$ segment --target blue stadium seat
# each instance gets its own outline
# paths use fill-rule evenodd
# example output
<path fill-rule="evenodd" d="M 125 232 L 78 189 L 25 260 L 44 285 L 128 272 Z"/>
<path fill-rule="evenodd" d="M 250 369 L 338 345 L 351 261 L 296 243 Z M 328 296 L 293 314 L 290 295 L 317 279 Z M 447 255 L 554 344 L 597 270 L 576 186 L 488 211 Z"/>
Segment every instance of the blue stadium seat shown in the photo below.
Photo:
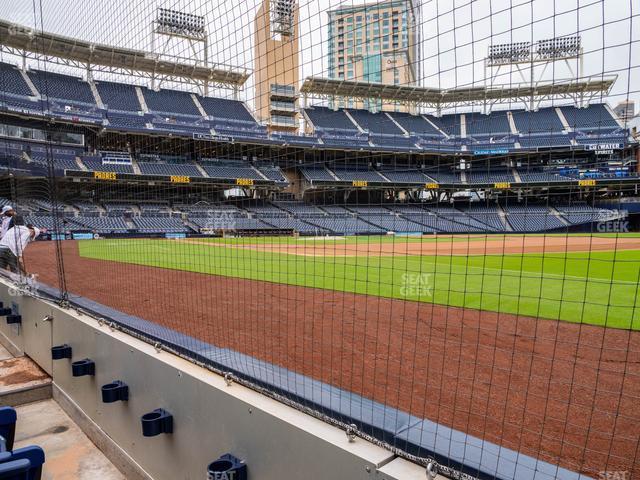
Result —
<path fill-rule="evenodd" d="M 340 180 L 349 182 L 361 180 L 371 182 L 386 182 L 388 181 L 376 171 L 361 167 L 338 166 L 331 169 Z"/>
<path fill-rule="evenodd" d="M 572 138 L 568 135 L 562 134 L 554 134 L 556 135 L 549 134 L 547 135 L 541 134 L 535 135 L 526 135 L 518 138 L 521 148 L 528 149 L 562 147 L 567 147 L 571 145 Z"/>
<path fill-rule="evenodd" d="M 210 97 L 197 97 L 203 109 L 207 114 L 209 116 L 218 119 L 225 119 L 238 122 L 245 122 L 254 126 L 257 125 L 255 120 L 243 102 L 233 100 Z"/>
<path fill-rule="evenodd" d="M 540 133 L 559 133 L 563 131 L 564 127 L 559 117 L 556 112 L 555 108 L 550 107 L 548 108 L 543 108 L 537 111 L 533 112 L 522 110 L 516 110 L 512 111 L 513 118 L 516 128 L 521 134 Z"/>
<path fill-rule="evenodd" d="M 311 167 L 301 167 L 300 171 L 307 180 L 312 181 L 324 181 L 335 182 L 337 181 L 325 167 L 317 166 Z"/>
<path fill-rule="evenodd" d="M 264 180 L 264 178 L 254 169 L 249 165 L 240 163 L 218 162 L 209 162 L 204 159 L 200 162 L 204 169 L 211 178 L 224 179 L 236 179 L 240 178 L 258 180 Z"/>
<path fill-rule="evenodd" d="M 102 81 L 96 81 L 95 84 L 101 99 L 109 111 L 114 111 L 137 112 L 142 110 L 134 85 Z"/>
<path fill-rule="evenodd" d="M 461 135 L 461 119 L 459 114 L 449 114 L 439 117 L 429 117 L 430 121 L 431 121 L 443 131 L 447 134 L 458 137 Z"/>
<path fill-rule="evenodd" d="M 487 183 L 508 182 L 510 183 L 515 182 L 515 178 L 510 170 L 511 169 L 491 169 L 485 170 L 481 168 L 474 168 L 471 170 L 466 172 L 466 177 L 467 183 Z"/>
<path fill-rule="evenodd" d="M 2 78 L 2 93 L 24 96 L 33 96 L 33 93 L 20 72 L 15 66 L 4 63 L 0 63 L 0 78 Z M 3 94 L 0 98 L 4 97 Z"/>
<path fill-rule="evenodd" d="M 385 112 L 376 113 L 372 113 L 366 110 L 359 110 L 349 109 L 348 111 L 351 116 L 358 124 L 363 129 L 375 134 L 384 134 L 401 136 L 405 133 L 389 118 Z"/>
<path fill-rule="evenodd" d="M 142 88 L 143 95 L 149 111 L 157 113 L 180 114 L 201 117 L 201 114 L 193 100 L 190 93 L 181 91 L 171 90 L 164 90 L 156 91 L 146 88 Z"/>
<path fill-rule="evenodd" d="M 357 127 L 347 116 L 343 110 L 339 110 L 335 111 L 326 107 L 317 106 L 305 109 L 306 114 L 317 130 L 329 130 L 355 133 L 359 132 Z"/>
<path fill-rule="evenodd" d="M 423 136 L 438 138 L 443 138 L 441 132 L 431 123 L 424 118 L 431 118 L 428 116 L 414 115 L 407 113 L 395 112 L 389 113 L 408 133 L 418 136 Z"/>
<path fill-rule="evenodd" d="M 135 217 L 133 221 L 139 232 L 146 233 L 185 233 L 190 230 L 183 224 L 181 220 L 177 218 L 155 217 L 148 217 Z"/>
<path fill-rule="evenodd" d="M 179 176 L 202 177 L 202 175 L 196 166 L 192 164 L 166 163 L 143 161 L 139 161 L 138 165 L 142 174 L 149 175 L 170 176 L 175 175 Z"/>
<path fill-rule="evenodd" d="M 465 114 L 466 130 L 468 136 L 476 137 L 477 136 L 485 136 L 502 135 L 511 133 L 511 130 L 506 111 L 497 111 L 487 115 L 471 112 Z"/>
<path fill-rule="evenodd" d="M 39 93 L 53 99 L 58 99 L 70 102 L 77 102 L 95 105 L 95 99 L 88 83 L 80 78 L 51 72 L 46 71 L 30 70 L 28 74 Z"/>
<path fill-rule="evenodd" d="M 17 414 L 15 408 L 8 406 L 0 407 L 0 452 L 13 450 L 13 446 L 15 435 L 15 431 L 17 419 Z"/>
<path fill-rule="evenodd" d="M 41 447 L 35 446 L 30 446 L 8 452 L 0 452 L 0 480 L 40 480 L 42 475 L 42 467 L 45 462 L 45 454 Z"/>
<path fill-rule="evenodd" d="M 107 114 L 107 118 L 109 122 L 108 128 L 123 130 L 143 130 L 147 129 L 147 124 L 149 121 L 148 117 L 143 115 L 135 114 L 117 113 L 109 111 Z"/>
<path fill-rule="evenodd" d="M 571 128 L 575 130 L 586 131 L 608 130 L 613 129 L 620 128 L 619 124 L 613 117 L 605 104 L 592 104 L 585 108 L 578 108 L 571 106 L 562 106 L 561 110 Z"/>
<path fill-rule="evenodd" d="M 418 170 L 412 169 L 396 169 L 394 170 L 381 170 L 380 173 L 390 181 L 396 183 L 407 183 L 422 184 L 433 181 L 427 177 Z"/>

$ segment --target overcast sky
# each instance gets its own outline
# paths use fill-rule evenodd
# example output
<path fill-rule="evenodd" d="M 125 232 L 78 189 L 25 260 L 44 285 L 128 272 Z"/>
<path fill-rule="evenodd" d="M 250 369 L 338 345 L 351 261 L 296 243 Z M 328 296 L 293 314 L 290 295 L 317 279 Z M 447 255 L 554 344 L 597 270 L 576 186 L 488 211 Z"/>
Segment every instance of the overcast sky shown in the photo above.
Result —
<path fill-rule="evenodd" d="M 489 44 L 527 41 L 579 33 L 582 37 L 584 48 L 584 75 L 619 75 L 610 102 L 614 104 L 628 96 L 640 103 L 640 1 L 632 0 L 424 0 L 421 10 L 422 85 L 444 88 L 484 84 L 488 75 L 483 64 Z M 253 66 L 253 20 L 261 0 L 1 0 L 0 17 L 28 26 L 90 41 L 144 50 L 151 50 L 151 22 L 158 6 L 205 16 L 208 25 L 210 61 L 248 68 Z M 312 75 L 327 76 L 327 10 L 342 5 L 358 5 L 366 2 L 355 0 L 300 0 L 300 33 L 302 78 Z M 558 63 L 545 72 L 544 79 L 568 78 L 570 71 L 565 64 Z M 193 56 L 188 46 L 183 42 L 169 47 L 172 55 L 188 57 Z M 495 83 L 520 82 L 520 76 L 504 71 Z M 250 79 L 241 98 L 252 102 L 253 88 Z M 15 61 L 4 54 L 3 61 Z M 572 60 L 571 67 L 575 70 L 577 62 Z M 52 71 L 60 67 L 49 66 Z"/>

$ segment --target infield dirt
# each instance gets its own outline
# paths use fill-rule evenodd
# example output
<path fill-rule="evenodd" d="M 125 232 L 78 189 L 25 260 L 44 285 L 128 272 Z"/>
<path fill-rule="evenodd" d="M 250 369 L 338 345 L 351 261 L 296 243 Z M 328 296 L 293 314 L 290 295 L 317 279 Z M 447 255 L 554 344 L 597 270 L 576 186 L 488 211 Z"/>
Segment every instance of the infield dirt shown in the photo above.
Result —
<path fill-rule="evenodd" d="M 481 438 L 596 478 L 603 471 L 629 472 L 630 478 L 640 478 L 636 447 L 640 441 L 640 332 L 622 330 L 333 291 L 82 258 L 74 240 L 61 243 L 68 290 L 126 313 L 149 320 L 204 341 L 250 355 Z M 55 247 L 51 241 L 32 244 L 26 252 L 26 265 L 45 283 L 58 287 Z M 565 238 L 549 246 L 549 237 L 530 237 L 508 245 L 512 253 L 536 251 L 568 251 Z M 592 250 L 618 248 L 639 248 L 636 240 L 583 238 L 571 247 Z M 417 244 L 415 254 L 426 254 L 431 247 L 445 254 L 471 254 L 469 243 L 440 245 Z M 503 241 L 484 242 L 498 253 L 506 253 Z M 380 254 L 385 244 L 370 244 L 375 250 L 363 254 Z M 352 245 L 334 245 L 331 250 L 344 247 L 345 255 Z M 256 244 L 247 248 L 275 248 Z M 289 250 L 298 246 L 275 245 Z M 298 247 L 308 253 L 310 246 Z"/>

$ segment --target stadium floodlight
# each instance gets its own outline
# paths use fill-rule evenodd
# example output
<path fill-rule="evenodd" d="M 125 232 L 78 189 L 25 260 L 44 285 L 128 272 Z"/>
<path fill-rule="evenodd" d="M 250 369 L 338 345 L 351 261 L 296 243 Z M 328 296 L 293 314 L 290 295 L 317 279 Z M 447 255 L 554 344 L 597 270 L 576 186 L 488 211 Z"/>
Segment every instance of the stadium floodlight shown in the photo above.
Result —
<path fill-rule="evenodd" d="M 285 36 L 292 36 L 294 33 L 295 14 L 296 0 L 272 0 L 270 7 L 270 15 L 272 34 L 279 34 Z"/>
<path fill-rule="evenodd" d="M 168 35 L 176 35 L 196 40 L 203 40 L 206 36 L 206 24 L 205 17 L 182 12 L 163 8 L 159 8 L 156 19 L 156 32 Z"/>
<path fill-rule="evenodd" d="M 536 45 L 536 50 L 535 55 L 540 60 L 550 60 L 570 58 L 574 58 L 579 56 L 581 51 L 581 36 L 566 36 L 564 37 L 557 37 L 549 39 L 539 40 Z"/>
<path fill-rule="evenodd" d="M 503 65 L 522 62 L 530 61 L 531 53 L 531 42 L 518 42 L 516 43 L 502 44 L 490 46 L 487 60 L 489 65 Z"/>
<path fill-rule="evenodd" d="M 535 63 L 561 60 L 580 57 L 581 53 L 581 36 L 573 35 L 539 40 L 532 44 L 531 42 L 519 42 L 506 44 L 490 45 L 486 61 L 488 67 L 496 67 L 504 65 L 526 63 Z"/>

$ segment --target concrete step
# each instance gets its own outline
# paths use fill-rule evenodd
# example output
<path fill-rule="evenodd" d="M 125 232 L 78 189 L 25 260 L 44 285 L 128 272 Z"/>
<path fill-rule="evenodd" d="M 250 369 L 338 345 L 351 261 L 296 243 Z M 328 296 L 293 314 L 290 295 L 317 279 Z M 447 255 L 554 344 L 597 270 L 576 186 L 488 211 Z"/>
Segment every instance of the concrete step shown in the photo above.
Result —
<path fill-rule="evenodd" d="M 13 358 L 7 350 L 0 346 L 0 406 L 16 406 L 41 400 L 50 399 L 52 395 L 51 378 L 34 362 L 29 357 L 25 356 Z"/>

